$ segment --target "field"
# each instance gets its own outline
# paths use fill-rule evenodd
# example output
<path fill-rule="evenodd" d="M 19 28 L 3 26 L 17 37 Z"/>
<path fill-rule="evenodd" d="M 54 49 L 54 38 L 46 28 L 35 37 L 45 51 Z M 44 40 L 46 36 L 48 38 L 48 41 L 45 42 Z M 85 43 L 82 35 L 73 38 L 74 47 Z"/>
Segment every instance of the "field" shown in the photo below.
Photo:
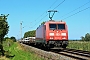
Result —
<path fill-rule="evenodd" d="M 43 59 L 39 57 L 35 54 L 31 52 L 29 52 L 22 48 L 18 42 L 12 42 L 8 41 L 10 42 L 4 42 L 4 43 L 5 56 L 4 57 L 0 57 L 0 60 L 43 60 Z"/>
<path fill-rule="evenodd" d="M 67 48 L 77 49 L 86 51 L 90 51 L 90 41 L 69 41 L 69 44 Z"/>
<path fill-rule="evenodd" d="M 4 41 L 4 44 L 3 44 L 5 52 L 5 56 L 4 57 L 0 56 L 0 60 L 43 60 L 45 59 L 41 58 L 32 52 L 26 51 L 28 50 L 23 49 L 23 46 L 22 48 L 18 42 L 13 42 L 10 40 Z M 78 49 L 79 50 L 90 51 L 90 41 L 85 42 L 87 41 L 69 41 L 69 46 L 68 44 L 67 48 Z"/>

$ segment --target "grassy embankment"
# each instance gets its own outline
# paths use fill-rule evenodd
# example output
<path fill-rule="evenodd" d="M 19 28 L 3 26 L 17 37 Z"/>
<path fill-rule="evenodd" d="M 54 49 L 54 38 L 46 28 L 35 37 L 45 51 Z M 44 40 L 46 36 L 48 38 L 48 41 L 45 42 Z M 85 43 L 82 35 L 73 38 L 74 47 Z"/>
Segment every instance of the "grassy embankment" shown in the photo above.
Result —
<path fill-rule="evenodd" d="M 69 44 L 67 48 L 77 49 L 86 51 L 90 51 L 90 41 L 69 41 Z"/>
<path fill-rule="evenodd" d="M 35 54 L 31 52 L 29 52 L 22 48 L 18 42 L 14 42 L 10 41 L 12 42 L 8 41 L 10 42 L 5 41 L 4 44 L 4 49 L 6 52 L 5 51 L 5 56 L 0 58 L 0 60 L 43 60 L 43 59 L 39 57 Z"/>

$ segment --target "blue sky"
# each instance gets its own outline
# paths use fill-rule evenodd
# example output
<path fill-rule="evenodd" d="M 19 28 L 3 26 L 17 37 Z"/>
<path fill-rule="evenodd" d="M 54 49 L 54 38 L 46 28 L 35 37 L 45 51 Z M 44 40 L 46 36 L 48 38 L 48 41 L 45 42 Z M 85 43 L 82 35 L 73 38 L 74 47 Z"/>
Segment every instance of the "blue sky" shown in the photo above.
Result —
<path fill-rule="evenodd" d="M 35 30 L 40 24 L 40 23 L 44 21 L 48 21 L 49 19 L 47 14 L 49 13 L 46 11 L 50 10 L 53 10 L 55 8 L 55 10 L 59 11 L 56 13 L 55 14 L 53 18 L 53 19 L 57 21 L 62 20 L 66 22 L 68 26 L 69 38 L 70 39 L 80 39 L 80 37 L 85 35 L 86 33 L 90 33 L 90 4 L 90 0 L 64 0 L 66 1 L 62 0 L 0 0 L 0 14 L 11 14 L 8 17 L 8 22 L 10 27 L 8 35 L 9 37 L 14 36 L 17 38 L 20 38 L 20 22 L 23 21 L 23 25 L 22 25 L 24 28 L 22 30 L 24 36 L 24 33 L 31 30 Z M 59 4 L 63 1 L 64 1 L 60 6 Z M 57 8 L 54 7 L 58 6 Z M 47 15 L 46 17 L 44 16 Z M 88 1 L 89 3 L 87 3 Z M 77 13 L 78 12 L 80 13 Z M 75 14 L 76 13 L 78 14 Z M 74 14 L 76 15 L 73 15 Z M 70 18 L 67 18 L 68 17 Z"/>

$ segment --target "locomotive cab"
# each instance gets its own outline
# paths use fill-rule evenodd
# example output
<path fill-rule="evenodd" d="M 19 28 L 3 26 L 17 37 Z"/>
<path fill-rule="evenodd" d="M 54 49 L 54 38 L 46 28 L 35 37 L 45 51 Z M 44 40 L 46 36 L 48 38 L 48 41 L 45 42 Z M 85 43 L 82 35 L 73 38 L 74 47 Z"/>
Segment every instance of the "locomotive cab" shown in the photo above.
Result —
<path fill-rule="evenodd" d="M 68 44 L 68 32 L 66 23 L 61 21 L 59 22 L 55 22 L 52 21 L 48 22 L 47 28 L 48 26 L 47 30 L 46 34 L 47 32 L 46 36 L 47 35 L 46 37 L 48 38 L 46 39 L 49 45 L 60 47 L 66 48 L 66 47 Z"/>

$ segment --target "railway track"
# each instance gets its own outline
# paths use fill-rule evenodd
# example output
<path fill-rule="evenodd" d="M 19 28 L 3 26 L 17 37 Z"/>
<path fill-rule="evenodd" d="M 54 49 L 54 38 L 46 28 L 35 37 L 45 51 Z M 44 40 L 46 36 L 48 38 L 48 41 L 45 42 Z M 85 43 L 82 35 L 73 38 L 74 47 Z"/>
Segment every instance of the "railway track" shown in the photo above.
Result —
<path fill-rule="evenodd" d="M 39 49 L 37 52 L 35 51 L 35 53 L 37 53 L 38 55 L 41 55 L 42 57 L 44 57 L 44 58 L 48 58 L 48 60 L 51 59 L 51 60 L 90 60 L 90 52 L 87 51 L 82 51 L 82 50 L 69 49 L 69 48 L 65 48 L 64 50 L 63 48 L 53 48 L 53 49 L 48 50 L 44 48 L 38 48 L 34 46 L 31 46 L 33 47 Z M 45 52 L 43 54 L 42 50 L 47 52 Z M 55 56 L 58 56 L 58 57 L 55 57 Z M 33 49 L 36 50 L 36 49 Z M 50 54 L 52 54 L 50 55 Z M 31 49 L 32 49 L 32 48 Z M 49 56 L 48 56 L 49 55 Z M 51 57 L 50 56 L 51 56 Z M 63 57 L 63 58 L 62 58 Z"/>
<path fill-rule="evenodd" d="M 51 49 L 51 53 L 52 52 L 59 54 L 64 55 L 68 57 L 70 57 L 77 60 L 90 60 L 90 52 L 89 51 L 85 51 L 73 49 L 68 49 L 70 48 L 62 49 L 64 48 L 60 49 Z"/>

